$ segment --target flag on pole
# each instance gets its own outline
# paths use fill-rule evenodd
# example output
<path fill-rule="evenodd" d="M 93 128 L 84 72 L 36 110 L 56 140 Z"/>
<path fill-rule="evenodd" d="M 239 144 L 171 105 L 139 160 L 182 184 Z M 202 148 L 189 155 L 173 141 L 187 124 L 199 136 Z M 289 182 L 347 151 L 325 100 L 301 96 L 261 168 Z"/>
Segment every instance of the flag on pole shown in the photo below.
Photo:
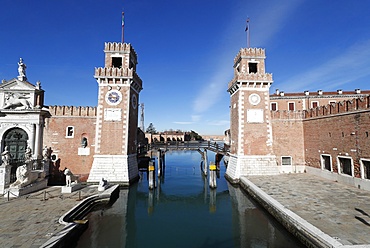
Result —
<path fill-rule="evenodd" d="M 124 25 L 124 12 L 122 12 L 122 28 Z"/>
<path fill-rule="evenodd" d="M 246 26 L 245 31 L 248 31 L 249 27 L 249 23 L 250 19 L 248 18 L 246 21 Z"/>

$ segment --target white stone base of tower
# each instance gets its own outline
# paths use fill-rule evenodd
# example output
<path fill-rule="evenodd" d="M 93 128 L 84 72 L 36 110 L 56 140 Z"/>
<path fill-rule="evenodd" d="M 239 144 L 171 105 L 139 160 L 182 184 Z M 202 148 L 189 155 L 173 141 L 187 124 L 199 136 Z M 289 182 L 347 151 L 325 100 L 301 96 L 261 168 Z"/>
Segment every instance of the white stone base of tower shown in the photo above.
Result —
<path fill-rule="evenodd" d="M 228 167 L 227 165 L 226 175 L 227 179 L 233 183 L 238 183 L 241 176 L 260 175 L 275 175 L 279 174 L 279 169 L 276 162 L 276 156 L 272 155 L 253 155 L 241 156 L 231 154 L 229 158 Z"/>
<path fill-rule="evenodd" d="M 107 180 L 110 184 L 115 183 L 126 186 L 137 180 L 139 176 L 138 171 L 138 164 L 136 154 L 130 155 L 94 155 L 94 159 L 93 163 L 87 182 L 90 183 L 99 183 L 102 179 Z"/>

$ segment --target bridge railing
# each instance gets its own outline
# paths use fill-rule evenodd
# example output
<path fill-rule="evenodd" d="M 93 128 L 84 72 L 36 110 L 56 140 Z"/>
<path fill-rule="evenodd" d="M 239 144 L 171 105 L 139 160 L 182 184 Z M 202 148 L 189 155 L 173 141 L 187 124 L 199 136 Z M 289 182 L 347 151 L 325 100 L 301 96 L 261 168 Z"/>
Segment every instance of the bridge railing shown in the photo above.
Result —
<path fill-rule="evenodd" d="M 161 142 L 151 143 L 149 149 L 153 150 L 157 149 L 176 150 L 197 150 L 201 148 L 204 148 L 212 151 L 218 153 L 226 154 L 229 151 L 228 146 L 225 146 L 224 142 L 207 141 L 169 141 L 165 142 Z"/>

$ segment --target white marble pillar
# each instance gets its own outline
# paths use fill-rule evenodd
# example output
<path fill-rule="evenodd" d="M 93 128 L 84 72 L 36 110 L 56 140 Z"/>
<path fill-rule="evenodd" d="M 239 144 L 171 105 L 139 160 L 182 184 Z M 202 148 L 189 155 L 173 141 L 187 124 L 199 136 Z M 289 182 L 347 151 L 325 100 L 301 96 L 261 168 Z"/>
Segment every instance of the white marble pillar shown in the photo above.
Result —
<path fill-rule="evenodd" d="M 35 127 L 36 129 L 35 124 L 32 124 L 30 128 L 31 129 L 31 133 L 30 138 L 28 142 L 28 144 L 34 153 L 35 150 Z"/>
<path fill-rule="evenodd" d="M 35 136 L 35 140 L 34 147 L 35 145 L 34 154 L 36 155 L 36 159 L 37 158 L 41 157 L 40 147 L 41 135 L 40 124 L 36 124 Z"/>

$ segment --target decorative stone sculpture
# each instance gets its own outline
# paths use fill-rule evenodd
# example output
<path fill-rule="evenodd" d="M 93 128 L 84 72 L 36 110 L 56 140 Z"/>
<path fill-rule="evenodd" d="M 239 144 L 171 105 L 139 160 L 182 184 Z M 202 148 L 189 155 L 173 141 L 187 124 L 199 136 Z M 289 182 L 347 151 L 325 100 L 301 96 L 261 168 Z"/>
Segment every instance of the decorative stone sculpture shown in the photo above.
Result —
<path fill-rule="evenodd" d="M 2 162 L 1 166 L 4 166 L 5 167 L 10 165 L 10 154 L 8 150 L 8 148 L 9 147 L 5 146 L 4 150 L 1 155 L 2 157 Z"/>
<path fill-rule="evenodd" d="M 24 157 L 26 162 L 31 160 L 32 155 L 32 151 L 30 147 L 28 146 L 27 146 Z"/>
<path fill-rule="evenodd" d="M 66 177 L 66 185 L 67 187 L 71 187 L 73 174 L 67 167 L 64 172 L 64 173 Z"/>
<path fill-rule="evenodd" d="M 26 75 L 26 66 L 23 62 L 23 60 L 21 57 L 20 60 L 18 63 L 18 72 L 19 74 L 18 79 L 22 81 L 27 80 Z"/>
<path fill-rule="evenodd" d="M 62 189 L 62 193 L 71 193 L 76 190 L 80 189 L 82 187 L 80 183 L 78 182 L 78 178 L 75 176 L 73 174 L 67 167 L 64 172 L 64 173 L 66 177 L 66 186 L 63 186 Z"/>
<path fill-rule="evenodd" d="M 19 166 L 16 171 L 16 176 L 17 180 L 12 184 L 11 183 L 10 188 L 21 188 L 26 186 L 34 182 L 38 179 L 38 173 L 36 172 L 32 172 L 30 167 L 28 164 L 24 164 L 20 166 Z"/>
<path fill-rule="evenodd" d="M 85 138 L 84 136 L 81 141 L 81 146 L 82 148 L 86 148 L 88 143 L 87 140 L 86 136 Z"/>
<path fill-rule="evenodd" d="M 30 104 L 27 99 L 29 98 L 27 96 L 23 96 L 18 93 L 8 93 L 5 98 L 5 103 L 3 108 L 6 109 L 13 109 L 17 107 L 21 107 L 24 109 L 31 109 Z"/>
<path fill-rule="evenodd" d="M 106 181 L 103 177 L 99 183 L 98 190 L 99 191 L 105 191 L 103 190 L 107 189 L 108 185 L 107 179 Z"/>
<path fill-rule="evenodd" d="M 50 146 L 49 149 L 46 145 L 43 149 L 43 159 L 45 160 L 49 160 L 51 156 L 51 150 Z"/>

